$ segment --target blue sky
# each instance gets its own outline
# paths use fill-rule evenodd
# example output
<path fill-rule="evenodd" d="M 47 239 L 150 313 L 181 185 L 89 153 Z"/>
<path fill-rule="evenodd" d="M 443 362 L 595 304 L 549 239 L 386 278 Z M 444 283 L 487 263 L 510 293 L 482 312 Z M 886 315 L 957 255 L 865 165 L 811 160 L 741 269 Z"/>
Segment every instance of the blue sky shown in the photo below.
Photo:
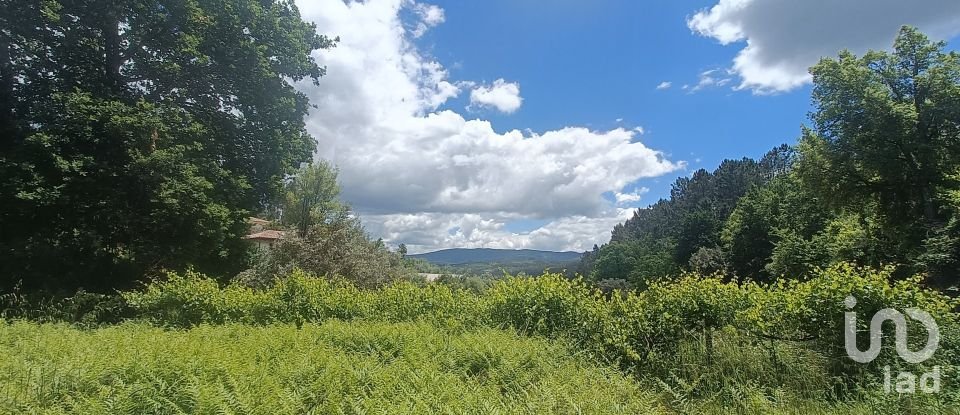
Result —
<path fill-rule="evenodd" d="M 733 91 L 729 88 L 709 88 L 692 93 L 681 89 L 682 85 L 697 85 L 700 73 L 727 67 L 740 48 L 718 46 L 717 41 L 693 34 L 686 24 L 689 15 L 714 3 L 709 1 L 657 2 L 654 8 L 646 2 L 624 1 L 558 1 L 545 8 L 541 2 L 496 0 L 480 2 L 443 1 L 435 3 L 445 10 L 446 22 L 419 39 L 418 43 L 449 65 L 454 78 L 488 80 L 503 78 L 517 81 L 523 90 L 524 106 L 513 115 L 489 111 L 473 114 L 492 120 L 495 130 L 527 129 L 545 131 L 575 124 L 598 129 L 641 126 L 645 132 L 639 139 L 674 159 L 688 162 L 687 172 L 700 168 L 714 169 L 724 158 L 757 157 L 776 145 L 794 142 L 810 110 L 809 86 L 774 95 L 756 96 L 749 91 Z M 638 181 L 638 185 L 649 188 L 648 203 L 667 196 L 676 174 Z M 449 107 L 463 107 L 468 96 L 448 102 Z M 672 82 L 671 89 L 655 89 L 662 82 Z"/>
<path fill-rule="evenodd" d="M 811 108 L 809 80 L 804 70 L 822 56 L 834 56 L 843 47 L 858 53 L 874 48 L 889 48 L 900 24 L 914 24 L 937 39 L 952 39 L 960 32 L 960 2 L 953 0 L 898 1 L 894 0 L 725 0 L 672 2 L 487 0 L 483 2 L 388 0 L 343 3 L 339 0 L 302 1 L 303 15 L 317 24 L 319 32 L 342 37 L 336 49 L 315 55 L 329 70 L 319 86 L 300 85 L 317 107 L 307 119 L 308 129 L 318 140 L 317 155 L 339 166 L 343 195 L 359 214 L 370 233 L 392 244 L 406 243 L 413 253 L 457 246 L 578 250 L 608 241 L 610 229 L 637 209 L 668 195 L 672 181 L 699 168 L 714 169 L 723 158 L 758 157 L 776 145 L 795 142 Z"/>

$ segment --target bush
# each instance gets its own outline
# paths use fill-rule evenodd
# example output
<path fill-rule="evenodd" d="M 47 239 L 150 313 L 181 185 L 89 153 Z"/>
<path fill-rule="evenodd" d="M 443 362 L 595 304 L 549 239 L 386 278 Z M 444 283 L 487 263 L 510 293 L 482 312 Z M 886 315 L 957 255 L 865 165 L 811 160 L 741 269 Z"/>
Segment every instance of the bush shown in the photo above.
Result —
<path fill-rule="evenodd" d="M 563 335 L 571 335 L 576 338 L 590 337 L 603 323 L 607 316 L 607 310 L 601 294 L 598 290 L 589 288 L 581 279 L 568 279 L 560 274 L 545 274 L 539 277 L 512 277 L 501 280 L 494 284 L 484 297 L 491 322 L 504 327 L 511 327 L 526 335 L 540 335 L 553 338 Z"/>
<path fill-rule="evenodd" d="M 55 297 L 45 297 L 36 294 L 24 295 L 15 290 L 8 293 L 0 294 L 0 318 L 9 320 L 18 319 L 27 319 L 46 322 L 62 322 L 71 323 L 86 327 L 91 327 L 106 324 L 115 324 L 133 316 L 133 311 L 122 296 L 115 294 L 106 294 L 92 293 L 80 290 L 70 297 L 61 298 Z"/>
<path fill-rule="evenodd" d="M 371 316 L 391 322 L 427 320 L 439 325 L 464 325 L 474 327 L 481 325 L 485 314 L 480 308 L 481 305 L 477 296 L 466 291 L 458 289 L 452 289 L 445 285 L 439 284 L 428 284 L 422 287 L 410 282 L 397 282 L 378 291 L 372 304 Z"/>
<path fill-rule="evenodd" d="M 650 284 L 649 289 L 636 293 L 630 293 L 624 297 L 616 296 L 611 301 L 614 318 L 624 340 L 636 356 L 631 356 L 635 363 L 657 361 L 664 355 L 672 355 L 683 339 L 703 338 L 709 354 L 712 354 L 712 332 L 734 323 L 736 314 L 745 307 L 746 297 L 742 288 L 731 282 L 725 283 L 718 277 L 703 278 L 688 274 L 674 281 L 661 281 Z"/>
<path fill-rule="evenodd" d="M 957 316 L 952 311 L 959 303 L 936 291 L 923 288 L 920 276 L 893 282 L 893 267 L 878 270 L 859 268 L 849 264 L 840 264 L 816 273 L 816 277 L 806 281 L 782 280 L 765 289 L 751 289 L 751 307 L 743 313 L 746 328 L 762 336 L 810 341 L 814 348 L 835 362 L 834 373 L 852 374 L 867 371 L 876 372 L 877 367 L 890 364 L 898 365 L 902 362 L 894 353 L 892 325 L 885 325 L 883 347 L 880 356 L 870 365 L 863 365 L 848 359 L 844 344 L 844 312 L 853 311 L 858 315 L 857 327 L 860 349 L 866 349 L 867 332 L 873 315 L 882 309 L 890 308 L 902 311 L 908 308 L 915 308 L 928 312 L 939 325 L 942 333 L 946 333 L 957 324 Z M 908 321 L 910 339 L 926 339 L 926 332 L 921 324 Z M 844 302 L 850 295 L 856 299 L 856 305 L 851 311 Z M 913 345 L 914 350 L 922 346 Z"/>

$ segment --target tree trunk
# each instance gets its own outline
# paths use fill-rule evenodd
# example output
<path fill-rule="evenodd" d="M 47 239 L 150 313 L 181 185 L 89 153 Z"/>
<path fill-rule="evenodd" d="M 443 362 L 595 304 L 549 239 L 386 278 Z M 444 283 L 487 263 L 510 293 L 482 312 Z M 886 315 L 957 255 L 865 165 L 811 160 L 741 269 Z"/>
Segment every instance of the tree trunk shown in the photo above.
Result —
<path fill-rule="evenodd" d="M 12 146 L 18 140 L 16 116 L 14 110 L 14 79 L 13 66 L 10 55 L 11 39 L 5 36 L 0 33 L 0 148 L 5 150 Z"/>
<path fill-rule="evenodd" d="M 122 82 L 120 70 L 123 63 L 123 59 L 121 55 L 121 37 L 119 32 L 120 26 L 116 10 L 107 10 L 105 14 L 102 30 L 104 42 L 105 57 L 104 62 L 104 77 L 106 85 L 111 92 L 118 95 L 122 93 Z"/>

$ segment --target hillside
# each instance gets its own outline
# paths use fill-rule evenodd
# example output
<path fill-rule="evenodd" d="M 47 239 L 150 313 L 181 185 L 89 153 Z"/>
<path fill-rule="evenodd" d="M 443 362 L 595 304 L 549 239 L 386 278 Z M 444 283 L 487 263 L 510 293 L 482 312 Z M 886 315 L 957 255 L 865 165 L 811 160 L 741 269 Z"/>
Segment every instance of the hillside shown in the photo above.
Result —
<path fill-rule="evenodd" d="M 480 263 L 497 263 L 501 264 L 525 262 L 566 263 L 577 261 L 581 258 L 581 253 L 569 251 L 563 252 L 547 251 L 524 249 L 517 250 L 484 248 L 469 249 L 465 248 L 454 248 L 419 254 L 407 255 L 412 258 L 419 258 L 438 265 L 454 265 Z"/>

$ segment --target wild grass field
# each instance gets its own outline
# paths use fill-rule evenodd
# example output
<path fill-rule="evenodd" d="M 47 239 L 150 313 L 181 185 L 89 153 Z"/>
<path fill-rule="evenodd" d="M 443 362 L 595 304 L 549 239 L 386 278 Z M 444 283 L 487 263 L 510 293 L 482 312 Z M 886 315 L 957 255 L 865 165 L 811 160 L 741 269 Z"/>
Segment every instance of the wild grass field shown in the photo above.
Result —
<path fill-rule="evenodd" d="M 236 284 L 222 285 L 200 274 L 173 275 L 117 298 L 62 303 L 26 320 L 10 314 L 0 328 L 0 412 L 14 414 L 172 414 L 537 413 L 667 413 L 898 414 L 959 413 L 960 391 L 957 387 L 957 326 L 951 299 L 908 281 L 892 283 L 885 272 L 840 265 L 809 281 L 770 285 L 730 282 L 692 275 L 652 285 L 642 292 L 606 296 L 581 282 L 555 274 L 501 279 L 481 294 L 437 284 L 396 283 L 377 289 L 362 289 L 345 282 L 295 272 L 265 289 Z M 943 336 L 935 358 L 918 365 L 902 364 L 887 341 L 876 363 L 860 365 L 844 357 L 841 330 L 844 293 L 857 294 L 864 309 L 921 306 L 936 316 Z M 882 388 L 882 366 L 919 372 L 940 366 L 943 386 L 939 394 L 885 394 Z"/>
<path fill-rule="evenodd" d="M 0 412 L 12 414 L 420 414 L 562 413 L 566 414 L 661 413 L 654 395 L 627 376 L 609 368 L 596 366 L 554 343 L 489 328 L 457 333 L 440 330 L 427 323 L 344 322 L 335 320 L 301 327 L 285 324 L 255 327 L 239 324 L 203 325 L 187 330 L 167 330 L 137 323 L 84 331 L 62 324 L 37 325 L 23 322 L 0 326 Z"/>

